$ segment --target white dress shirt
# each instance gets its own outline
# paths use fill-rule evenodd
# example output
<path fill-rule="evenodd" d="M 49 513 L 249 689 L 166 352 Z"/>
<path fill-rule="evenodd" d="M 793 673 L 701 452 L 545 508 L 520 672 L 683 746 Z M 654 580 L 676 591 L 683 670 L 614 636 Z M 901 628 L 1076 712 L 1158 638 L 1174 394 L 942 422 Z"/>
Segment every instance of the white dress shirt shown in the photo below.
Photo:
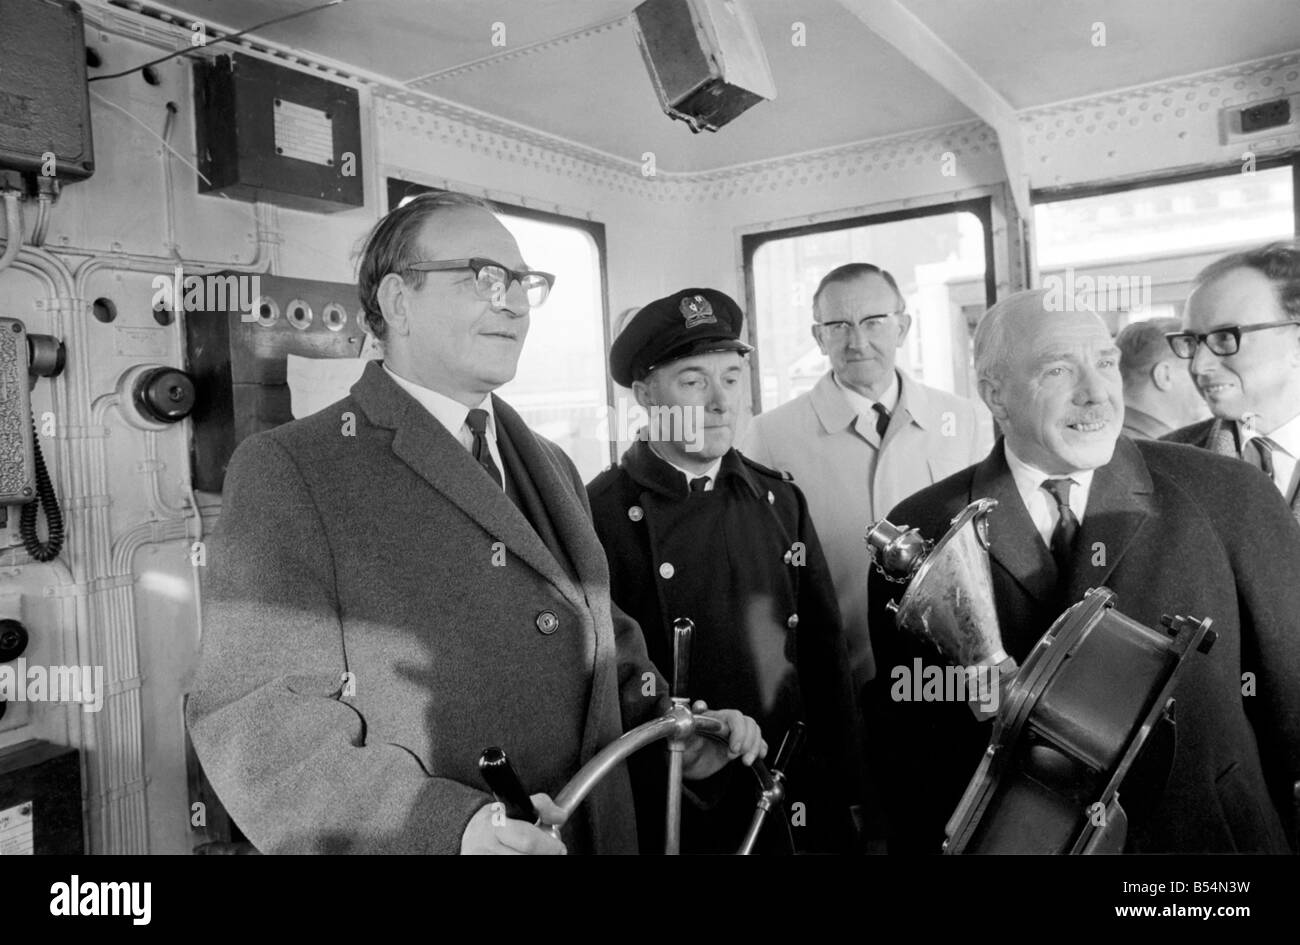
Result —
<path fill-rule="evenodd" d="M 891 417 L 898 405 L 901 390 L 898 375 L 894 372 L 889 386 L 877 402 L 843 384 L 838 377 L 834 377 L 835 383 L 857 415 L 854 426 L 860 434 L 872 442 L 877 443 L 879 438 L 876 432 L 876 426 L 878 414 L 874 409 L 874 404 L 878 402 L 884 407 Z"/>
<path fill-rule="evenodd" d="M 466 421 L 470 408 L 459 402 L 438 392 L 410 381 L 393 372 L 385 362 L 384 369 L 399 387 L 406 391 L 444 426 L 467 450 L 472 452 L 473 434 Z M 496 437 L 496 424 L 490 393 L 477 407 L 486 411 L 488 418 L 485 431 L 485 439 L 491 455 L 504 479 L 505 467 L 501 459 Z"/>
<path fill-rule="evenodd" d="M 1273 432 L 1267 437 L 1276 445 L 1272 452 L 1274 482 L 1287 500 L 1291 500 L 1299 486 L 1297 473 L 1300 469 L 1300 413 Z"/>
<path fill-rule="evenodd" d="M 1033 522 L 1045 545 L 1050 548 L 1052 535 L 1060 516 L 1055 498 L 1042 485 L 1046 479 L 1071 478 L 1075 484 L 1070 491 L 1069 505 L 1082 527 L 1091 485 L 1095 470 L 1077 471 L 1066 474 L 1049 474 L 1021 460 L 1007 443 L 1005 447 L 1006 458 L 1017 489 Z"/>
<path fill-rule="evenodd" d="M 657 450 L 653 450 L 656 456 L 681 473 L 685 477 L 688 491 L 692 480 L 703 476 L 709 477 L 704 491 L 713 491 L 722 460 L 721 457 L 716 460 L 703 472 L 692 472 L 674 463 Z"/>

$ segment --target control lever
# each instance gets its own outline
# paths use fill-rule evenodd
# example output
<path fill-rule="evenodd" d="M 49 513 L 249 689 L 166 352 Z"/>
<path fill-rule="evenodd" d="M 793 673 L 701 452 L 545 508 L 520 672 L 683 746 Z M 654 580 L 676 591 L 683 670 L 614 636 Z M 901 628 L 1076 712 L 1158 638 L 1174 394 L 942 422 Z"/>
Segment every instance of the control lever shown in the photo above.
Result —
<path fill-rule="evenodd" d="M 484 750 L 479 759 L 479 768 L 482 776 L 497 801 L 503 805 L 507 817 L 533 824 L 538 824 L 540 817 L 505 752 L 500 747 L 491 747 Z"/>
<path fill-rule="evenodd" d="M 796 721 L 786 733 L 779 748 L 775 761 L 769 770 L 774 780 L 783 781 L 790 766 L 793 762 L 795 755 L 801 750 L 806 734 L 806 725 L 801 721 Z"/>

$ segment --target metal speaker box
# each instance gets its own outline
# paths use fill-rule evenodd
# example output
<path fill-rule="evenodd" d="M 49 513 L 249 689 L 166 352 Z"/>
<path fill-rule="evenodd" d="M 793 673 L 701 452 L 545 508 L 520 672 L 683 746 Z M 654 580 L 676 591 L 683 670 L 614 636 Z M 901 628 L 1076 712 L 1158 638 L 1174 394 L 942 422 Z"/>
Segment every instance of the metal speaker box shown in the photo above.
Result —
<path fill-rule="evenodd" d="M 196 387 L 196 405 L 191 417 L 194 429 L 192 452 L 193 485 L 200 491 L 221 492 L 228 463 L 237 445 L 248 436 L 293 420 L 287 365 L 288 354 L 314 358 L 359 358 L 366 336 L 355 284 L 259 276 L 259 295 L 250 310 L 192 311 L 186 313 L 187 365 Z"/>
<path fill-rule="evenodd" d="M 775 99 L 776 91 L 771 70 L 752 15 L 741 0 L 645 0 L 633 12 L 637 40 L 662 107 L 669 116 L 687 122 L 693 131 L 716 131 L 759 101 Z"/>
<path fill-rule="evenodd" d="M 266 202 L 298 210 L 332 212 L 363 206 L 364 198 L 359 100 L 357 91 L 345 85 L 237 53 L 195 66 L 196 130 L 200 193 L 223 194 L 240 200 Z"/>
<path fill-rule="evenodd" d="M 49 173 L 48 155 L 54 155 L 54 176 L 65 179 L 84 179 L 92 175 L 94 167 L 83 20 L 79 5 L 68 0 L 3 0 L 0 4 L 0 168 L 38 174 Z"/>

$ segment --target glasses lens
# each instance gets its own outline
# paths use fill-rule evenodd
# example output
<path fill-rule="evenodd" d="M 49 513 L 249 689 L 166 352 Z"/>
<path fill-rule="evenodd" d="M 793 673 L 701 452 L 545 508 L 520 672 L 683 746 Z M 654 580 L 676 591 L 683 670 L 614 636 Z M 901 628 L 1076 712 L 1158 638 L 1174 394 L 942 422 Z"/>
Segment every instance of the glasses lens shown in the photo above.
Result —
<path fill-rule="evenodd" d="M 1195 349 L 1197 345 L 1197 340 L 1194 335 L 1186 334 L 1170 335 L 1167 339 L 1174 354 L 1178 357 L 1184 359 L 1191 359 L 1194 355 Z"/>
<path fill-rule="evenodd" d="M 1239 341 L 1237 333 L 1231 330 L 1220 330 L 1208 334 L 1206 340 L 1207 347 L 1216 355 L 1229 356 L 1237 353 L 1239 346 Z"/>
<path fill-rule="evenodd" d="M 490 299 L 504 295 L 507 290 L 507 275 L 503 267 L 492 265 L 482 266 L 477 274 L 475 286 L 477 292 L 481 298 Z"/>
<path fill-rule="evenodd" d="M 539 307 L 546 301 L 550 291 L 550 283 L 543 276 L 536 274 L 528 274 L 523 279 L 521 283 L 526 295 L 530 307 Z"/>

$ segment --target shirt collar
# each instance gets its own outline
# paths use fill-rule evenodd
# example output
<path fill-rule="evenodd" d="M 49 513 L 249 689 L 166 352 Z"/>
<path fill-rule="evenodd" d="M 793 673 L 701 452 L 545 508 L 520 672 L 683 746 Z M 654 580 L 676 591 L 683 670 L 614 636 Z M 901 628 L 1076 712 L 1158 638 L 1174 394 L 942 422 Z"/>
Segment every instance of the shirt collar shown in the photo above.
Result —
<path fill-rule="evenodd" d="M 1005 456 L 1018 491 L 1027 502 L 1029 496 L 1034 494 L 1039 490 L 1046 479 L 1057 478 L 1071 478 L 1079 488 L 1078 494 L 1087 494 L 1096 470 L 1073 471 L 1065 474 L 1050 474 L 1020 459 L 1013 451 L 1009 443 L 1004 441 Z"/>
<path fill-rule="evenodd" d="M 722 462 L 721 457 L 714 461 L 708 468 L 701 472 L 692 472 L 670 461 L 656 451 L 651 450 L 657 457 L 685 477 L 688 488 L 692 480 L 707 475 L 710 479 L 710 485 L 716 485 L 718 475 Z"/>
<path fill-rule="evenodd" d="M 407 392 L 431 414 L 455 437 L 460 438 L 461 431 L 465 424 L 470 408 L 448 396 L 413 382 L 394 373 L 385 362 L 383 368 L 397 385 Z M 477 407 L 488 412 L 486 435 L 495 438 L 495 417 L 491 397 L 489 393 Z"/>
<path fill-rule="evenodd" d="M 1299 414 L 1268 435 L 1268 439 L 1283 449 L 1293 458 L 1300 458 L 1300 414 Z"/>
<path fill-rule="evenodd" d="M 843 384 L 838 377 L 833 375 L 834 381 L 857 415 L 869 417 L 873 414 L 873 405 L 878 402 L 891 414 L 896 410 L 900 396 L 900 384 L 898 375 L 896 371 L 891 374 L 891 382 L 878 401 L 874 401 Z"/>

